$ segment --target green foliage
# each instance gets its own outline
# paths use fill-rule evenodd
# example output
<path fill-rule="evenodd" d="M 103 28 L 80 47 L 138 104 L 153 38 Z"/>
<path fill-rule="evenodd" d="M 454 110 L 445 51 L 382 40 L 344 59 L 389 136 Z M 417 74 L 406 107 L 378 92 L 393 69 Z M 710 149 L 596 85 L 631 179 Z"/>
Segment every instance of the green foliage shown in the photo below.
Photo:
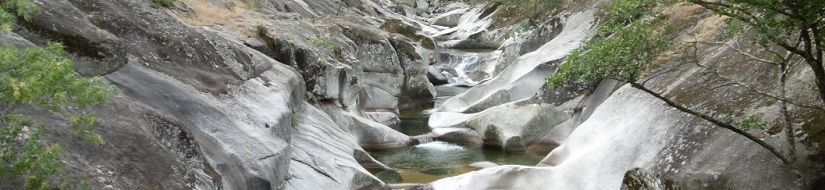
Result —
<path fill-rule="evenodd" d="M 176 1 L 177 0 L 152 0 L 154 4 L 164 7 L 172 7 Z"/>
<path fill-rule="evenodd" d="M 81 78 L 74 73 L 71 60 L 64 56 L 62 48 L 59 44 L 52 44 L 44 48 L 33 48 L 19 49 L 13 46 L 0 47 L 0 94 L 0 105 L 19 104 L 29 104 L 55 111 L 70 104 L 83 107 L 103 103 L 111 89 L 100 82 L 100 78 Z"/>
<path fill-rule="evenodd" d="M 541 17 L 553 11 L 563 3 L 563 0 L 497 0 L 497 2 L 503 5 L 510 6 L 516 9 L 516 11 L 521 13 L 532 24 L 530 25 L 535 25 Z"/>
<path fill-rule="evenodd" d="M 756 33 L 755 41 L 764 47 L 772 47 L 779 46 L 796 56 L 803 58 L 814 75 L 820 100 L 825 101 L 825 30 L 825 4 L 820 0 L 731 0 L 723 1 L 687 0 L 690 2 L 704 7 L 718 14 L 728 16 L 741 22 Z"/>
<path fill-rule="evenodd" d="M 13 46 L 0 47 L 0 108 L 9 108 L 15 105 L 32 105 L 54 111 L 59 111 L 70 105 L 82 107 L 101 104 L 106 100 L 107 95 L 112 89 L 100 82 L 98 78 L 89 79 L 80 77 L 73 72 L 71 61 L 63 55 L 62 47 L 57 44 L 52 44 L 45 48 L 33 48 L 19 49 Z M 34 122 L 19 114 L 9 114 L 4 110 L 0 115 L 0 159 L 0 179 L 22 179 L 26 189 L 41 189 L 50 187 L 48 179 L 54 176 L 60 176 L 62 172 L 60 162 L 61 148 L 56 145 L 42 145 L 41 140 L 44 134 L 44 126 L 34 126 Z M 93 143 L 102 143 L 102 137 L 92 132 L 99 124 L 99 119 L 90 115 L 72 116 L 73 134 Z"/>
<path fill-rule="evenodd" d="M 673 3 L 669 0 L 618 0 L 603 7 L 603 11 L 607 13 L 607 21 L 608 25 L 624 24 L 628 24 L 646 19 L 656 18 L 661 15 L 653 9 L 657 6 L 665 4 Z"/>
<path fill-rule="evenodd" d="M 671 40 L 665 36 L 655 34 L 658 27 L 658 15 L 651 10 L 663 1 L 657 0 L 620 0 L 607 5 L 608 22 L 598 28 L 596 38 L 574 51 L 565 61 L 555 74 L 551 75 L 547 80 L 548 87 L 553 89 L 568 85 L 590 85 L 598 82 L 605 78 L 609 78 L 629 82 L 633 82 L 639 78 L 643 69 L 654 61 L 658 53 L 668 47 Z"/>
<path fill-rule="evenodd" d="M 319 48 L 325 52 L 330 53 L 332 53 L 334 49 L 334 45 L 331 40 L 330 38 L 324 37 L 319 37 L 309 41 L 310 44 L 315 47 Z"/>
<path fill-rule="evenodd" d="M 22 17 L 26 21 L 31 21 L 32 17 L 40 13 L 40 8 L 33 1 L 29 0 L 9 0 L 0 2 L 0 29 L 4 32 L 10 32 L 14 26 L 16 22 L 18 16 Z"/>
<path fill-rule="evenodd" d="M 264 37 L 268 36 L 269 31 L 268 27 L 262 24 L 257 24 L 255 28 L 256 28 L 256 31 L 259 37 Z"/>
<path fill-rule="evenodd" d="M 291 127 L 296 128 L 298 127 L 300 121 L 299 118 L 298 114 L 292 113 L 290 116 L 290 123 Z"/>
<path fill-rule="evenodd" d="M 759 115 L 749 115 L 741 118 L 737 120 L 737 118 L 733 116 L 729 115 L 725 115 L 721 118 L 724 122 L 732 125 L 737 126 L 746 130 L 751 129 L 757 129 L 764 130 L 768 128 L 768 124 L 767 123 L 762 121 L 762 117 Z"/>
<path fill-rule="evenodd" d="M 103 142 L 102 136 L 98 134 L 92 132 L 96 127 L 100 125 L 100 119 L 95 116 L 86 114 L 77 115 L 73 116 L 68 120 L 73 130 L 72 132 L 72 136 L 84 139 L 87 143 L 96 144 L 102 144 Z"/>
<path fill-rule="evenodd" d="M 719 14 L 729 16 L 740 21 L 756 30 L 758 35 L 757 40 L 763 43 L 772 43 L 792 45 L 796 41 L 801 29 L 805 30 L 818 29 L 825 27 L 825 22 L 821 19 L 825 18 L 825 4 L 821 1 L 777 0 L 733 0 L 725 1 L 721 3 L 712 1 L 708 2 L 700 0 L 689 0 L 689 2 L 695 3 L 706 7 Z M 819 31 L 806 31 L 810 33 L 812 38 L 818 38 L 820 42 L 825 38 L 825 32 Z"/>
<path fill-rule="evenodd" d="M 51 186 L 48 180 L 51 176 L 62 173 L 62 169 L 60 161 L 60 157 L 62 150 L 59 145 L 46 146 L 40 145 L 40 140 L 44 134 L 44 128 L 41 126 L 34 126 L 32 122 L 27 118 L 16 114 L 6 115 L 3 119 L 3 128 L 0 132 L 0 179 L 15 178 L 22 178 L 25 189 L 47 189 Z"/>
<path fill-rule="evenodd" d="M 522 21 L 513 28 L 506 30 L 504 33 L 505 38 L 518 37 L 522 37 L 531 27 L 531 26 L 530 22 L 526 21 Z"/>
<path fill-rule="evenodd" d="M 46 48 L 36 47 L 21 49 L 14 46 L 0 47 L 0 185 L 18 184 L 23 189 L 51 189 L 55 181 L 62 181 L 63 187 L 72 187 L 69 182 L 64 180 L 61 159 L 62 148 L 58 145 L 47 145 L 41 141 L 47 131 L 44 126 L 40 125 L 23 115 L 10 113 L 17 105 L 30 105 L 58 112 L 69 106 L 84 107 L 103 103 L 112 89 L 100 82 L 99 78 L 82 78 L 74 73 L 71 60 L 65 57 L 62 46 L 58 44 L 49 44 Z M 32 0 L 10 0 L 0 2 L 0 33 L 9 33 L 16 23 L 18 16 L 28 21 L 41 10 Z M 102 138 L 91 131 L 99 124 L 99 119 L 89 115 L 72 116 L 73 135 L 81 136 L 89 142 L 102 143 Z"/>
<path fill-rule="evenodd" d="M 741 34 L 744 30 L 744 25 L 743 27 L 742 22 L 735 20 L 727 20 L 726 22 L 725 33 L 724 37 L 727 39 L 730 39 L 737 35 Z"/>

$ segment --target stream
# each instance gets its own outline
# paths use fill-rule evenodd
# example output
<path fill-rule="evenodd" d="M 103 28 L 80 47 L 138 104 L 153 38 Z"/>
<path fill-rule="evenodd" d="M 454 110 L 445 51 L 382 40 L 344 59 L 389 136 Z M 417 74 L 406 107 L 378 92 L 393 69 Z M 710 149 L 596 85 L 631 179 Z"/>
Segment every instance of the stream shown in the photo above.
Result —
<path fill-rule="evenodd" d="M 368 152 L 377 160 L 396 170 L 397 173 L 390 171 L 374 172 L 376 176 L 387 183 L 428 183 L 440 179 L 470 172 L 476 170 L 470 164 L 478 162 L 491 162 L 500 165 L 517 165 L 534 166 L 542 159 L 543 155 L 524 153 L 506 153 L 501 147 L 487 146 L 468 146 L 447 142 L 422 139 L 422 143 L 414 146 L 396 149 Z M 490 78 L 494 68 L 494 63 L 497 57 L 495 52 L 473 52 L 457 50 L 444 50 L 440 55 L 441 62 L 437 66 L 448 79 L 449 84 L 436 86 L 438 96 L 435 102 L 436 108 L 445 100 L 463 92 L 470 87 Z M 431 128 L 427 125 L 429 117 L 427 110 L 403 111 L 400 115 L 401 122 L 398 130 L 409 136 L 414 136 L 429 133 Z"/>

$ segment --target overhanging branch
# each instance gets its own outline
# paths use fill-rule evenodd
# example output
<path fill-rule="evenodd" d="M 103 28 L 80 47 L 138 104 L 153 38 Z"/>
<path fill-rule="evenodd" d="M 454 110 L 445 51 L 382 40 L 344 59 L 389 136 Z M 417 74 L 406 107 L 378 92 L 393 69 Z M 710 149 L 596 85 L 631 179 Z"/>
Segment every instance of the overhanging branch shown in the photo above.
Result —
<path fill-rule="evenodd" d="M 729 130 L 746 138 L 756 143 L 769 151 L 773 154 L 783 162 L 783 164 L 789 165 L 791 162 L 774 147 L 762 140 L 730 124 L 721 121 L 709 115 L 692 110 L 680 105 L 665 97 L 649 89 L 638 83 L 634 82 L 628 83 L 633 87 L 637 89 L 641 90 L 651 95 L 664 102 L 670 106 L 679 110 L 685 113 L 698 117 L 715 125 Z"/>

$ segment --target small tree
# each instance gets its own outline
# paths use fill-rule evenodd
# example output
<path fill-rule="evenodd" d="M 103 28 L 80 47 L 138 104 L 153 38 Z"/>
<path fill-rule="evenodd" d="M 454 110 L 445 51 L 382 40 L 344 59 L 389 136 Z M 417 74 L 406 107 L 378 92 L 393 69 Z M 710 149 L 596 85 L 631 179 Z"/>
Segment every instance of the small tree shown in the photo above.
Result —
<path fill-rule="evenodd" d="M 798 56 L 802 57 L 813 72 L 820 99 L 825 103 L 825 69 L 823 65 L 823 55 L 825 48 L 825 5 L 822 1 L 806 0 L 734 0 L 718 1 L 688 0 L 688 1 L 702 6 L 718 14 L 728 16 L 741 21 L 751 27 L 757 32 L 756 41 L 762 44 L 775 44 Z"/>
<path fill-rule="evenodd" d="M 591 85 L 603 79 L 608 78 L 626 82 L 632 87 L 640 90 L 661 100 L 670 106 L 688 114 L 695 116 L 747 138 L 768 150 L 787 165 L 792 162 L 771 145 L 741 129 L 764 124 L 756 117 L 746 117 L 738 122 L 732 118 L 722 119 L 694 110 L 685 107 L 644 86 L 644 83 L 639 83 L 645 68 L 653 64 L 658 53 L 669 47 L 670 39 L 660 32 L 663 27 L 658 14 L 653 11 L 654 7 L 674 2 L 667 0 L 618 0 L 608 5 L 606 10 L 608 21 L 598 28 L 596 36 L 593 40 L 576 50 L 569 56 L 555 74 L 548 77 L 547 86 L 554 89 L 567 85 Z"/>

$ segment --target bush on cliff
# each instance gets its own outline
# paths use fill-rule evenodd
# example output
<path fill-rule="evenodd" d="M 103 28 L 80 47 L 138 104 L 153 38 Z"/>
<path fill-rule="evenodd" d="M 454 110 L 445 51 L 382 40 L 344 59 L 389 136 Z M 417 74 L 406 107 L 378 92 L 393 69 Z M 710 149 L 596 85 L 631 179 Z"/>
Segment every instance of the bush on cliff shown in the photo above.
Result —
<path fill-rule="evenodd" d="M 106 101 L 110 88 L 102 83 L 99 78 L 84 78 L 77 75 L 72 68 L 72 62 L 64 55 L 62 46 L 58 44 L 51 44 L 46 47 L 35 47 L 19 48 L 11 45 L 0 48 L 0 189 L 10 188 L 19 189 L 45 189 L 54 188 L 57 183 L 66 188 L 77 188 L 85 183 L 71 183 L 63 179 L 61 157 L 62 148 L 58 145 L 45 143 L 42 139 L 50 131 L 30 118 L 15 111 L 22 108 L 33 108 L 46 109 L 52 112 L 61 112 L 69 107 L 83 107 L 101 104 Z M 29 0 L 0 1 L 0 25 L 3 29 L 0 35 L 7 35 L 15 25 L 17 15 L 26 20 L 39 12 L 38 6 Z M 71 115 L 69 123 L 73 128 L 72 135 L 94 143 L 102 143 L 102 137 L 91 131 L 98 125 L 99 121 L 96 117 L 86 114 Z"/>

